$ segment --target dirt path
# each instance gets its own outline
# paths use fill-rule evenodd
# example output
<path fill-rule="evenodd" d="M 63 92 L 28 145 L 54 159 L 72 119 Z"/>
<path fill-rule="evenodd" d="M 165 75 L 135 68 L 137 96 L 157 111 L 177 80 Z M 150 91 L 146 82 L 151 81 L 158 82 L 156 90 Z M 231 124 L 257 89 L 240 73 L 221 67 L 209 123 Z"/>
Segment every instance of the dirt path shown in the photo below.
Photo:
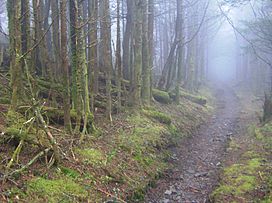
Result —
<path fill-rule="evenodd" d="M 235 135 L 238 128 L 237 124 L 241 113 L 239 100 L 232 89 L 224 86 L 223 88 L 216 90 L 217 108 L 215 115 L 204 125 L 200 127 L 198 131 L 192 137 L 185 140 L 176 147 L 173 151 L 172 161 L 174 165 L 174 169 L 168 172 L 165 177 L 159 181 L 156 187 L 149 190 L 147 194 L 145 202 L 150 203 L 202 203 L 208 202 L 208 196 L 214 187 L 218 182 L 218 174 L 226 153 L 226 149 L 229 137 Z"/>

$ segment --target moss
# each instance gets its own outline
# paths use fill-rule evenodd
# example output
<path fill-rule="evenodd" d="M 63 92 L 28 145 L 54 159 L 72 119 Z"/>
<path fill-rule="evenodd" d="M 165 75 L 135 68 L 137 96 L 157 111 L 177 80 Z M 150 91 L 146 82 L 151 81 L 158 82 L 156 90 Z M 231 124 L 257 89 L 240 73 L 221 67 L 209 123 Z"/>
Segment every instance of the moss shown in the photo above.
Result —
<path fill-rule="evenodd" d="M 171 99 L 168 93 L 169 92 L 162 91 L 157 89 L 153 89 L 152 92 L 152 94 L 155 100 L 159 102 L 164 104 L 168 104 L 171 103 L 172 100 Z"/>
<path fill-rule="evenodd" d="M 182 131 L 181 133 L 176 126 L 172 124 L 168 126 L 168 129 L 170 133 L 172 136 L 173 137 L 177 137 L 181 135 L 182 135 Z"/>
<path fill-rule="evenodd" d="M 180 96 L 181 97 L 187 99 L 192 102 L 197 103 L 195 104 L 205 105 L 207 102 L 207 98 L 204 97 L 199 95 L 195 95 L 187 92 L 184 90 L 180 90 L 179 94 Z M 171 99 L 175 99 L 176 97 L 176 92 L 169 92 L 170 97 Z"/>
<path fill-rule="evenodd" d="M 69 168 L 62 166 L 61 165 L 60 169 L 63 174 L 68 177 L 74 178 L 75 179 L 81 176 L 80 175 L 80 174 L 76 171 L 70 168 Z"/>
<path fill-rule="evenodd" d="M 259 174 L 259 170 L 261 169 L 262 165 L 262 159 L 258 158 L 254 158 L 246 161 L 245 163 L 241 164 L 234 164 L 224 169 L 223 178 L 223 179 L 220 185 L 212 194 L 212 199 L 216 202 L 224 201 L 222 200 L 226 197 L 234 197 L 232 198 L 244 197 L 246 194 L 251 193 L 254 191 L 258 184 Z"/>
<path fill-rule="evenodd" d="M 272 150 L 272 122 L 270 122 L 268 123 L 263 126 L 259 128 L 255 128 L 255 135 L 258 140 L 263 142 L 266 149 L 270 151 Z"/>
<path fill-rule="evenodd" d="M 22 139 L 26 139 L 28 138 L 28 134 L 25 130 L 14 128 L 16 127 L 8 127 L 7 129 L 6 127 L 5 134 L 6 134 L 10 136 L 14 136 L 15 138 L 20 140 Z"/>
<path fill-rule="evenodd" d="M 143 110 L 144 113 L 148 116 L 158 121 L 163 124 L 170 125 L 172 121 L 170 116 L 169 116 L 164 113 L 158 111 L 152 110 Z"/>
<path fill-rule="evenodd" d="M 242 158 L 247 159 L 256 159 L 261 157 L 261 155 L 255 151 L 249 151 L 245 152 L 242 156 Z"/>
<path fill-rule="evenodd" d="M 140 187 L 139 188 L 135 190 L 131 198 L 131 201 L 134 202 L 142 202 L 144 200 L 145 196 L 145 192 L 146 192 L 144 188 Z"/>
<path fill-rule="evenodd" d="M 43 109 L 43 113 L 45 113 L 49 120 L 53 122 L 60 123 L 62 123 L 64 118 L 64 112 L 63 110 L 50 107 L 44 107 Z M 76 122 L 77 114 L 75 110 L 71 110 L 70 113 L 70 115 L 72 123 L 75 123 Z M 93 120 L 93 117 L 92 118 Z"/>
<path fill-rule="evenodd" d="M 121 143 L 120 144 L 127 148 L 133 153 L 133 152 L 146 151 L 146 153 L 151 151 L 154 150 L 154 147 L 159 147 L 167 143 L 163 138 L 163 133 L 166 132 L 166 128 L 163 126 L 153 122 L 147 118 L 140 115 L 133 115 L 127 119 L 129 123 L 130 123 L 135 126 L 130 134 L 128 140 L 128 135 L 124 134 L 126 133 L 121 133 L 120 136 Z"/>
<path fill-rule="evenodd" d="M 11 100 L 10 98 L 2 97 L 0 99 L 0 104 L 10 104 Z"/>
<path fill-rule="evenodd" d="M 88 195 L 88 192 L 80 185 L 76 183 L 72 180 L 68 178 L 62 177 L 61 179 L 49 180 L 42 178 L 37 178 L 32 180 L 28 183 L 27 192 L 28 197 L 38 198 L 37 199 L 33 201 L 38 201 L 44 200 L 50 202 L 73 202 L 81 200 L 86 199 Z"/>
<path fill-rule="evenodd" d="M 218 200 L 216 199 L 221 199 L 221 196 L 230 195 L 228 194 L 233 194 L 235 192 L 235 188 L 231 187 L 233 186 L 225 185 L 221 185 L 212 193 L 211 197 L 212 195 L 212 199 Z"/>
<path fill-rule="evenodd" d="M 32 126 L 28 126 L 32 123 L 31 122 L 27 122 L 23 115 L 17 112 L 13 111 L 9 110 L 11 111 L 8 111 L 6 116 L 7 126 L 5 130 L 5 134 L 10 137 L 14 139 L 16 142 L 21 140 L 22 139 L 26 140 L 31 141 L 35 140 L 36 138 L 37 137 L 35 132 L 32 132 L 33 130 Z"/>
<path fill-rule="evenodd" d="M 229 177 L 230 179 L 228 183 L 229 184 L 222 184 L 212 193 L 212 197 L 213 199 L 222 200 L 224 197 L 229 196 L 234 196 L 238 197 L 243 195 L 254 190 L 257 184 L 255 176 L 245 175 L 241 175 L 237 177 Z"/>
<path fill-rule="evenodd" d="M 255 176 L 251 176 L 243 175 L 244 176 L 239 176 L 235 181 L 235 185 L 237 185 L 235 193 L 237 195 L 244 194 L 242 193 L 248 192 L 254 190 L 255 186 L 257 185 L 256 181 L 256 177 Z"/>
<path fill-rule="evenodd" d="M 240 148 L 240 146 L 232 139 L 229 144 L 229 146 L 228 150 L 236 150 Z"/>
<path fill-rule="evenodd" d="M 154 163 L 154 159 L 153 158 L 155 157 L 152 158 L 144 155 L 140 153 L 139 153 L 135 155 L 134 158 L 139 163 L 144 167 L 147 167 L 153 164 Z"/>
<path fill-rule="evenodd" d="M 100 150 L 92 148 L 88 149 L 78 149 L 78 148 L 75 150 L 78 155 L 82 158 L 84 163 L 91 164 L 93 166 L 100 167 L 105 166 L 107 164 L 107 160 L 104 154 Z"/>
<path fill-rule="evenodd" d="M 36 81 L 38 84 L 40 88 L 40 89 L 49 91 L 49 90 L 53 89 L 61 93 L 63 90 L 63 85 L 59 83 L 54 82 L 54 83 L 51 82 L 45 79 L 41 78 L 40 79 L 36 79 Z"/>

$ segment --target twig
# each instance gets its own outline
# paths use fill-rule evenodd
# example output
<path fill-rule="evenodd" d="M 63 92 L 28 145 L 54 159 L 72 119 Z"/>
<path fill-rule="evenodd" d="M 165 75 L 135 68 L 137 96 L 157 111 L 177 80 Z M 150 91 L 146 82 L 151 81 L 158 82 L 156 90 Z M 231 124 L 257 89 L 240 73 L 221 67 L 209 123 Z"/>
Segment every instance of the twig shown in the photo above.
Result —
<path fill-rule="evenodd" d="M 103 193 L 110 197 L 112 197 L 123 203 L 127 203 L 127 202 L 119 198 L 112 194 L 97 187 L 96 188 L 98 191 Z"/>

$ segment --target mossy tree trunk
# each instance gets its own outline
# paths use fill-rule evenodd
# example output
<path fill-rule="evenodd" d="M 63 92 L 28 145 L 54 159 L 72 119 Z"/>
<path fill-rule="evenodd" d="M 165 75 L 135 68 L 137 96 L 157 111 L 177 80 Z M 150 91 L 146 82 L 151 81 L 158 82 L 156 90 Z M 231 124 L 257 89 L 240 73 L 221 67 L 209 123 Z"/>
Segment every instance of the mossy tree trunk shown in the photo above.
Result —
<path fill-rule="evenodd" d="M 83 127 L 83 134 L 85 134 L 88 132 L 87 129 L 88 124 L 90 119 L 92 118 L 91 113 L 90 107 L 89 86 L 89 80 L 87 62 L 86 58 L 84 34 L 83 17 L 83 5 L 82 1 L 78 1 L 78 20 L 79 18 L 78 25 L 79 25 L 78 32 L 78 39 L 77 43 L 78 47 L 78 65 L 77 69 L 81 70 L 81 75 L 78 82 L 81 82 L 82 89 L 81 94 L 82 94 L 81 98 L 83 98 L 83 108 L 81 109 L 83 117 L 84 122 Z"/>
<path fill-rule="evenodd" d="M 150 87 L 151 83 L 150 78 L 151 73 L 150 60 L 150 50 L 148 40 L 149 35 L 147 34 L 151 34 L 148 31 L 149 26 L 148 21 L 148 11 L 149 5 L 148 0 L 144 0 L 143 5 L 143 12 L 142 31 L 142 68 L 143 72 L 142 77 L 142 91 L 141 89 L 142 95 L 142 101 L 144 105 L 148 106 L 150 105 L 151 97 L 151 91 Z"/>
<path fill-rule="evenodd" d="M 72 93 L 71 91 L 72 97 L 72 103 L 73 109 L 75 109 L 77 113 L 77 118 L 75 130 L 75 133 L 79 133 L 80 129 L 80 125 L 82 116 L 82 93 L 81 95 L 82 89 L 82 77 L 81 79 L 82 74 L 82 70 L 79 66 L 79 60 L 78 38 L 79 33 L 78 12 L 78 0 L 70 0 L 69 2 L 70 24 L 70 35 L 71 41 L 70 39 L 71 55 L 72 77 Z"/>
<path fill-rule="evenodd" d="M 63 96 L 64 108 L 63 106 L 64 112 L 64 122 L 65 128 L 69 131 L 71 131 L 71 127 L 70 108 L 70 90 L 69 77 L 68 58 L 68 54 L 67 41 L 68 43 L 67 34 L 67 29 L 66 16 L 67 10 L 66 3 L 67 5 L 67 0 L 61 0 L 60 3 L 60 13 L 61 23 L 61 27 L 60 32 L 61 30 L 61 48 L 62 46 L 61 53 L 61 64 L 63 76 L 63 83 L 62 81 L 63 87 Z"/>
<path fill-rule="evenodd" d="M 98 13 L 98 1 L 96 0 L 88 0 L 88 14 L 90 21 L 88 27 L 89 27 L 88 42 L 88 59 L 89 73 L 89 77 L 91 85 L 90 90 L 91 90 L 90 95 L 91 93 L 91 110 L 94 111 L 94 104 L 95 96 L 98 92 L 98 77 L 99 73 L 98 64 L 97 45 L 98 41 L 98 35 L 97 31 L 98 31 L 97 27 Z"/>
<path fill-rule="evenodd" d="M 142 74 L 142 35 L 143 11 L 143 7 L 144 1 L 142 0 L 136 0 L 134 9 L 135 17 L 134 21 L 135 21 L 133 32 L 133 40 L 134 50 L 134 54 L 133 59 L 134 57 L 133 70 L 133 76 L 131 82 L 131 103 L 134 107 L 138 107 L 141 106 L 141 94 Z"/>
<path fill-rule="evenodd" d="M 12 91 L 11 106 L 12 110 L 15 110 L 18 104 L 18 101 L 23 90 L 22 85 L 22 72 L 23 74 L 21 63 L 21 44 L 22 46 L 21 38 L 20 13 L 21 7 L 20 0 L 8 0 L 7 3 L 7 7 L 9 24 L 8 24 L 10 36 L 10 53 L 11 61 L 10 65 L 11 77 L 11 83 Z"/>

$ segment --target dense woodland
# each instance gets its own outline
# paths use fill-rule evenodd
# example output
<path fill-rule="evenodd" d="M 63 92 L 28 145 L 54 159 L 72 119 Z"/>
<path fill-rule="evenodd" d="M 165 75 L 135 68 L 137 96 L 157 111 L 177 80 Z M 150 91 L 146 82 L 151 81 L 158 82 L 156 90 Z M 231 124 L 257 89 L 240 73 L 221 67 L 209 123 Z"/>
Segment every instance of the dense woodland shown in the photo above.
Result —
<path fill-rule="evenodd" d="M 262 86 L 266 85 L 262 79 L 271 71 L 264 69 L 271 64 L 269 58 L 270 41 L 267 23 L 269 23 L 269 2 L 262 2 L 255 20 L 247 23 L 242 32 L 227 16 L 223 8 L 224 4 L 220 4 L 221 12 L 216 13 L 208 1 L 183 2 L 178 0 L 165 2 L 145 1 L 52 1 L 47 1 L 7 1 L 8 32 L 3 32 L 1 57 L 6 69 L 10 69 L 12 94 L 11 99 L 11 109 L 16 110 L 17 107 L 34 98 L 39 103 L 42 96 L 47 98 L 46 106 L 64 109 L 64 124 L 67 129 L 76 133 L 80 132 L 80 126 L 82 121 L 83 128 L 81 132 L 85 134 L 91 133 L 90 124 L 97 105 L 105 105 L 105 115 L 111 122 L 113 113 L 120 112 L 126 106 L 137 107 L 149 105 L 152 100 L 152 89 L 157 88 L 164 91 L 172 92 L 176 102 L 179 102 L 179 92 L 180 87 L 196 92 L 208 75 L 208 44 L 217 25 L 216 21 L 226 17 L 233 26 L 237 36 L 237 79 L 255 84 L 257 90 Z M 5 33 L 9 32 L 9 52 L 5 46 Z M 77 114 L 76 123 L 71 124 L 71 110 Z M 51 91 L 43 92 L 38 88 L 42 86 Z M 3 55 L 8 55 L 8 62 L 3 60 Z M 250 62 L 255 56 L 256 60 Z M 5 2 L 0 6 L 5 7 Z M 104 101 L 101 104 L 101 96 Z M 250 35 L 246 34 L 251 31 Z"/>
<path fill-rule="evenodd" d="M 271 14 L 272 4 L 270 0 L 254 1 L 178 0 L 13 0 L 1 0 L 0 5 L 0 103 L 7 105 L 4 110 L 9 128 L 4 133 L 8 136 L 15 136 L 17 139 L 12 157 L 7 163 L 5 173 L 8 177 L 29 167 L 40 157 L 49 152 L 53 152 L 49 165 L 61 163 L 65 157 L 52 129 L 52 123 L 56 124 L 55 129 L 77 137 L 80 144 L 101 131 L 96 127 L 102 124 L 108 126 L 113 125 L 115 118 L 128 112 L 137 112 L 153 106 L 157 103 L 180 105 L 184 97 L 202 106 L 207 103 L 206 99 L 194 96 L 213 79 L 210 67 L 210 45 L 223 22 L 227 23 L 232 27 L 236 37 L 236 51 L 233 55 L 236 66 L 235 78 L 228 82 L 251 88 L 256 96 L 265 97 L 263 121 L 270 120 L 272 113 L 272 66 L 271 49 L 272 35 L 271 26 L 272 18 Z M 46 135 L 50 147 L 39 144 L 40 154 L 21 168 L 11 170 L 24 145 L 32 142 L 26 135 L 39 128 Z M 245 13 L 238 19 L 231 16 L 232 9 L 238 9 L 244 5 L 253 11 L 254 16 Z M 12 123 L 21 116 L 23 115 L 25 121 L 19 126 Z"/>
<path fill-rule="evenodd" d="M 175 101 L 179 102 L 179 90 L 181 86 L 191 91 L 197 91 L 207 74 L 207 52 L 205 48 L 208 42 L 207 31 L 211 20 L 207 16 L 209 3 L 198 1 L 191 3 L 179 1 L 160 2 L 148 1 L 52 1 L 30 1 L 7 1 L 8 28 L 9 38 L 9 65 L 5 69 L 10 69 L 12 94 L 11 99 L 11 110 L 16 110 L 19 106 L 31 101 L 33 105 L 42 105 L 63 109 L 64 115 L 64 124 L 67 130 L 76 133 L 90 134 L 94 127 L 93 116 L 97 107 L 105 106 L 104 116 L 111 122 L 113 113 L 121 112 L 126 106 L 137 108 L 150 105 L 152 98 L 153 87 L 165 91 L 171 91 Z M 71 123 L 71 114 L 77 116 Z M 155 90 L 155 94 L 161 93 Z M 42 98 L 47 100 L 43 103 Z"/>

